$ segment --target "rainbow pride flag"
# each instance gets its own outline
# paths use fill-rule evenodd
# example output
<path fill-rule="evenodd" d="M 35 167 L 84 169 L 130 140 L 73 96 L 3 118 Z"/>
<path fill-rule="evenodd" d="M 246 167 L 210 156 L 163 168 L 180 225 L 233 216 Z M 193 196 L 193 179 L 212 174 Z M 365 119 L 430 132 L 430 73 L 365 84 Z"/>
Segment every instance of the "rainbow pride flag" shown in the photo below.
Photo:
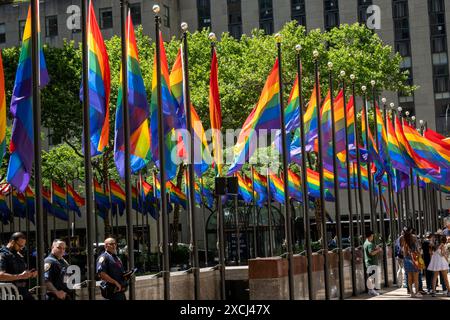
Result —
<path fill-rule="evenodd" d="M 211 158 L 205 133 L 202 123 L 193 105 L 191 103 L 191 123 L 194 133 L 194 169 L 197 176 L 200 178 L 209 167 L 208 163 L 211 163 Z M 182 51 L 180 47 L 176 59 L 170 74 L 170 82 L 172 94 L 177 103 L 176 114 L 182 128 L 186 128 L 186 123 L 187 119 L 185 115 L 185 106 L 183 92 L 183 83 L 184 81 L 183 74 Z M 179 155 L 187 158 L 187 151 L 185 147 L 188 144 L 183 141 L 188 141 L 188 137 L 184 137 L 178 139 Z"/>
<path fill-rule="evenodd" d="M 258 102 L 246 120 L 239 135 L 237 143 L 234 148 L 234 160 L 228 172 L 228 175 L 232 175 L 241 169 L 244 163 L 246 163 L 256 149 L 258 133 L 260 129 L 280 129 L 280 104 L 278 70 L 279 66 L 277 58 L 267 79 Z"/>
<path fill-rule="evenodd" d="M 57 204 L 63 208 L 67 208 L 66 195 L 65 189 L 59 186 L 56 182 L 52 181 L 52 197 L 53 203 Z"/>
<path fill-rule="evenodd" d="M 253 168 L 253 187 L 255 192 L 256 202 L 259 207 L 262 207 L 265 202 L 267 202 L 268 198 L 267 189 L 267 179 L 264 175 L 260 174 L 257 170 Z"/>
<path fill-rule="evenodd" d="M 187 199 L 186 194 L 181 191 L 172 181 L 168 181 L 166 185 L 169 193 L 170 202 L 181 205 L 185 210 L 187 207 Z"/>
<path fill-rule="evenodd" d="M 346 106 L 347 120 L 347 142 L 349 149 L 349 161 L 351 162 L 355 162 L 356 160 L 356 142 L 354 114 L 355 113 L 354 98 L 355 97 L 351 96 Z"/>
<path fill-rule="evenodd" d="M 12 200 L 13 212 L 15 217 L 24 218 L 26 217 L 26 202 L 24 194 L 13 189 L 12 194 Z"/>
<path fill-rule="evenodd" d="M 306 111 L 304 114 L 304 120 L 305 134 L 306 132 L 305 139 L 305 151 L 308 152 L 313 151 L 315 142 L 318 136 L 318 102 L 316 98 L 317 92 L 318 90 L 320 98 L 320 87 L 318 88 L 314 86 Z"/>
<path fill-rule="evenodd" d="M 415 128 L 414 128 L 405 122 L 403 124 L 403 129 L 405 136 L 409 143 L 411 147 L 418 155 L 431 162 L 437 165 L 442 169 L 450 170 L 450 144 L 448 148 L 444 148 L 441 144 L 434 142 L 419 134 Z M 450 177 L 449 182 L 450 184 Z"/>
<path fill-rule="evenodd" d="M 57 204 L 53 204 L 50 190 L 43 188 L 42 192 L 43 200 L 43 204 L 44 208 L 47 210 L 47 213 L 52 215 L 62 220 L 67 221 L 68 221 L 69 218 L 67 214 L 66 210 Z"/>
<path fill-rule="evenodd" d="M 289 194 L 291 198 L 299 202 L 303 202 L 303 195 L 301 189 L 301 180 L 300 176 L 295 173 L 291 170 L 289 168 L 288 173 L 288 184 Z"/>
<path fill-rule="evenodd" d="M 110 187 L 111 199 L 111 204 L 113 205 L 117 205 L 120 216 L 122 216 L 125 205 L 126 197 L 125 193 L 119 184 L 112 180 L 110 180 L 109 183 Z"/>
<path fill-rule="evenodd" d="M 33 126 L 32 75 L 32 62 L 31 17 L 31 6 L 28 11 L 28 14 L 22 39 L 22 46 L 11 99 L 10 109 L 11 113 L 14 118 L 11 138 L 10 143 L 10 158 L 7 171 L 7 181 L 21 192 L 24 192 L 29 183 L 32 171 L 34 143 Z M 39 82 L 40 88 L 45 87 L 49 81 L 49 79 L 44 56 L 40 39 L 39 17 L 37 17 L 38 21 L 39 62 L 40 66 Z M 37 11 L 39 13 L 39 3 Z"/>
<path fill-rule="evenodd" d="M 94 196 L 95 202 L 98 207 L 100 210 L 105 209 L 107 209 L 106 210 L 110 208 L 110 203 L 108 194 L 98 182 L 94 177 Z"/>
<path fill-rule="evenodd" d="M 170 180 L 176 176 L 177 165 L 172 161 L 171 154 L 172 150 L 177 147 L 173 137 L 176 135 L 174 129 L 178 128 L 180 124 L 176 115 L 176 102 L 171 92 L 169 72 L 167 60 L 162 35 L 160 31 L 160 40 L 159 44 L 161 61 L 160 60 L 161 72 L 161 96 L 163 116 L 164 151 L 165 165 L 166 181 Z M 150 108 L 151 148 L 152 158 L 157 167 L 160 168 L 160 158 L 158 140 L 158 94 L 157 85 L 158 81 L 157 72 L 157 67 L 156 50 L 155 52 L 153 68 L 152 91 Z"/>
<path fill-rule="evenodd" d="M 285 199 L 284 192 L 284 185 L 283 180 L 270 170 L 269 169 L 269 174 L 268 178 L 271 196 L 271 199 L 277 202 L 284 204 Z"/>
<path fill-rule="evenodd" d="M 413 163 L 408 161 L 403 155 L 402 151 L 401 151 L 399 142 L 398 142 L 394 127 L 389 116 L 388 115 L 386 125 L 387 127 L 388 151 L 390 162 L 393 168 L 401 171 L 406 174 L 410 174 L 410 168 L 413 167 Z"/>
<path fill-rule="evenodd" d="M 320 198 L 320 180 L 319 173 L 307 167 L 308 196 L 315 198 Z M 333 184 L 334 182 L 334 176 L 332 176 L 332 173 L 328 171 L 328 173 L 324 171 L 324 185 L 327 185 L 327 180 L 330 187 L 332 182 Z M 327 201 L 335 201 L 335 199 L 332 193 L 326 188 L 324 188 L 324 199 Z"/>
<path fill-rule="evenodd" d="M 236 174 L 238 181 L 238 194 L 241 196 L 245 203 L 252 203 L 253 199 L 252 193 L 252 189 L 251 180 L 245 176 L 243 176 L 239 173 Z"/>
<path fill-rule="evenodd" d="M 438 184 L 442 184 L 446 185 L 446 177 L 442 177 L 440 173 L 440 169 L 438 165 L 433 163 L 417 154 L 413 149 L 410 144 L 404 133 L 402 124 L 401 124 L 400 120 L 396 117 L 395 121 L 396 125 L 396 134 L 399 145 L 404 157 L 408 159 L 408 162 L 413 164 L 413 168 L 421 175 L 428 178 L 433 182 Z"/>
<path fill-rule="evenodd" d="M 335 135 L 336 149 L 336 154 L 340 153 L 345 152 L 346 148 L 345 123 L 344 114 L 345 110 L 344 106 L 345 104 L 344 97 L 344 93 L 342 89 L 341 89 L 335 99 L 333 104 L 334 108 Z"/>
<path fill-rule="evenodd" d="M 150 114 L 144 82 L 142 77 L 133 25 L 130 12 L 129 10 L 127 21 L 127 34 L 126 38 L 127 52 L 127 79 L 129 116 L 130 136 L 130 157 L 131 173 L 135 173 L 145 166 L 151 158 L 150 143 L 149 114 Z M 114 154 L 115 164 L 121 178 L 125 178 L 125 155 L 124 132 L 122 78 L 122 70 L 123 66 L 121 66 L 120 81 L 117 103 L 115 129 Z"/>
<path fill-rule="evenodd" d="M 207 187 L 203 186 L 203 188 L 198 184 L 196 182 L 195 187 L 195 197 L 197 204 L 201 204 L 205 202 L 205 203 L 208 207 L 212 209 L 213 208 L 214 200 L 214 196 L 212 192 Z"/>
<path fill-rule="evenodd" d="M 379 105 L 375 105 L 376 117 L 377 126 L 376 128 L 377 132 L 376 132 L 378 143 L 379 157 L 381 158 L 382 164 L 385 170 L 391 174 L 392 174 L 392 168 L 390 164 L 388 149 L 388 140 L 386 128 L 384 124 L 384 119 L 378 106 Z"/>
<path fill-rule="evenodd" d="M 102 35 L 97 22 L 93 5 L 91 0 L 89 8 L 87 38 L 88 36 L 88 62 L 89 68 L 88 79 L 88 83 L 90 111 L 90 130 L 91 152 L 91 157 L 101 154 L 109 142 L 109 106 L 111 86 L 109 60 L 107 52 Z M 83 102 L 83 82 L 80 91 L 80 98 Z"/>
<path fill-rule="evenodd" d="M 71 185 L 67 184 L 66 183 L 67 193 L 67 202 L 69 209 L 75 211 L 79 217 L 81 217 L 81 213 L 80 208 L 81 207 L 85 205 L 85 199 L 80 196 Z"/>

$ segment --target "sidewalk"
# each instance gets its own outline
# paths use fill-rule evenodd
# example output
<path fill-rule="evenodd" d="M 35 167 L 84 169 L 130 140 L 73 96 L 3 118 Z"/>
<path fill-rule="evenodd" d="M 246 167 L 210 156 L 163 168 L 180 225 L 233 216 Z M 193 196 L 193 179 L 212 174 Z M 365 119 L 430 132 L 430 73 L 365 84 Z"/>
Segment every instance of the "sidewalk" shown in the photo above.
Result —
<path fill-rule="evenodd" d="M 441 291 L 437 291 L 436 297 L 433 297 L 430 295 L 425 294 L 421 297 L 411 298 L 409 294 L 407 293 L 407 289 L 405 288 L 389 287 L 391 288 L 384 288 L 378 292 L 382 293 L 378 296 L 371 296 L 366 293 L 359 295 L 355 297 L 348 298 L 347 300 L 376 300 L 380 301 L 393 300 L 450 300 L 450 297 L 447 297 L 446 294 Z"/>

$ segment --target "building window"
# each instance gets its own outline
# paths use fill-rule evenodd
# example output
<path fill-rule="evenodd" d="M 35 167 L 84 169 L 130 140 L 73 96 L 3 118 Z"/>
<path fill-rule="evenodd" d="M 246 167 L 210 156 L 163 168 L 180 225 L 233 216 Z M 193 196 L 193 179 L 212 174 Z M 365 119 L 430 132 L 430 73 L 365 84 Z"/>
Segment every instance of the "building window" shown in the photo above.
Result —
<path fill-rule="evenodd" d="M 211 28 L 211 13 L 210 0 L 197 0 L 198 20 L 198 27 L 200 31 L 204 28 Z"/>
<path fill-rule="evenodd" d="M 22 41 L 25 28 L 26 22 L 26 20 L 19 20 L 19 41 Z"/>
<path fill-rule="evenodd" d="M 328 31 L 332 29 L 333 27 L 337 27 L 340 23 L 339 18 L 339 11 L 338 0 L 324 0 L 324 11 L 325 29 Z"/>
<path fill-rule="evenodd" d="M 366 24 L 368 16 L 367 15 L 367 11 L 368 7 L 372 5 L 374 1 L 370 0 L 358 0 L 358 22 L 362 24 Z"/>
<path fill-rule="evenodd" d="M 113 18 L 112 9 L 111 7 L 109 8 L 103 8 L 99 9 L 100 23 L 100 28 L 102 29 L 106 29 L 113 28 Z"/>
<path fill-rule="evenodd" d="M 141 20 L 141 4 L 139 3 L 132 3 L 134 4 L 129 4 L 130 13 L 131 15 L 132 21 L 134 25 L 139 25 L 142 23 Z"/>
<path fill-rule="evenodd" d="M 54 37 L 58 35 L 58 26 L 57 17 L 56 15 L 54 16 L 47 16 L 45 19 L 46 37 Z"/>
<path fill-rule="evenodd" d="M 228 30 L 231 36 L 232 36 L 236 39 L 240 38 L 242 34 L 242 17 L 241 4 L 241 0 L 227 0 L 228 16 Z"/>
<path fill-rule="evenodd" d="M 299 24 L 300 25 L 302 25 L 306 27 L 306 15 L 305 0 L 291 0 L 291 16 L 292 20 L 296 20 Z"/>
<path fill-rule="evenodd" d="M 445 9 L 444 0 L 428 0 L 428 6 L 431 47 L 432 53 L 433 71 L 435 100 L 446 99 L 450 95 L 449 90 L 449 73 L 447 47 L 446 28 Z"/>
<path fill-rule="evenodd" d="M 260 29 L 264 30 L 266 34 L 271 34 L 274 32 L 273 15 L 273 5 L 272 0 L 259 0 L 259 19 Z"/>
<path fill-rule="evenodd" d="M 0 43 L 5 43 L 6 41 L 6 32 L 5 23 L 1 23 L 0 26 Z"/>
<path fill-rule="evenodd" d="M 394 45 L 395 49 L 403 58 L 400 66 L 402 71 L 408 71 L 408 78 L 405 84 L 410 86 L 414 85 L 412 69 L 411 43 L 410 40 L 409 18 L 408 5 L 408 0 L 392 0 L 392 4 L 394 28 Z M 408 96 L 400 91 L 398 95 L 400 103 L 407 103 L 407 106 L 402 105 L 402 107 L 407 107 L 413 115 L 414 113 L 414 96 Z"/>
<path fill-rule="evenodd" d="M 164 8 L 163 19 L 163 25 L 166 27 L 170 27 L 170 9 L 169 7 L 164 5 L 163 8 Z"/>

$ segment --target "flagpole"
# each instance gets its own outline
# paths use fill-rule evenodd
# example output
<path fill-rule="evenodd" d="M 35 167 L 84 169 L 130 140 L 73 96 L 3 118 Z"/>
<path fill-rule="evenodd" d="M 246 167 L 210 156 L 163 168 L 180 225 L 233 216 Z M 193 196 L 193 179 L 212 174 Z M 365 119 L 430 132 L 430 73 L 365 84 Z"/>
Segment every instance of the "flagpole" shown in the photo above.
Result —
<path fill-rule="evenodd" d="M 384 275 L 385 287 L 388 287 L 388 267 L 387 263 L 386 240 L 386 233 L 384 219 L 383 206 L 382 199 L 383 195 L 381 179 L 378 184 L 378 188 L 379 208 L 380 230 L 382 237 L 381 237 L 383 249 L 382 251 L 383 259 L 383 267 Z M 378 125 L 376 100 L 375 80 L 371 80 L 372 92 L 373 103 L 375 124 L 375 141 L 379 155 L 380 153 L 382 141 L 378 140 Z M 386 99 L 382 100 L 383 106 L 385 106 Z M 386 210 L 387 213 L 387 207 Z"/>
<path fill-rule="evenodd" d="M 221 300 L 225 300 L 226 296 L 225 287 L 225 259 L 224 236 L 224 215 L 222 205 L 222 195 L 217 194 L 217 187 L 218 179 L 220 176 L 220 168 L 222 159 L 218 159 L 214 161 L 221 163 L 216 163 L 217 168 L 216 171 L 218 174 L 215 179 L 216 187 L 217 215 L 217 221 L 218 243 L 218 252 L 219 264 L 218 264 L 220 275 L 220 294 Z M 210 32 L 209 37 L 211 48 L 211 59 L 213 58 L 214 52 L 214 48 L 216 39 L 216 35 Z M 218 151 L 219 150 L 214 150 L 214 157 L 219 158 L 217 155 Z M 221 143 L 217 148 L 222 148 Z M 221 155 L 221 149 L 220 152 Z"/>
<path fill-rule="evenodd" d="M 160 187 L 162 224 L 163 270 L 162 272 L 164 281 L 164 300 L 170 300 L 170 294 L 169 247 L 168 243 L 169 227 L 167 209 L 166 179 L 164 143 L 164 120 L 162 104 L 161 66 L 160 45 L 160 29 L 161 17 L 159 16 L 160 6 L 156 4 L 152 7 L 155 14 L 155 31 L 157 75 L 157 99 L 158 121 L 158 146 L 159 154 L 160 176 Z"/>
<path fill-rule="evenodd" d="M 269 234 L 269 254 L 272 258 L 274 254 L 273 251 L 273 223 L 272 219 L 271 202 L 270 183 L 270 178 L 268 166 L 266 170 L 267 182 L 267 196 L 268 214 Z M 236 203 L 237 201 L 237 195 L 236 197 Z"/>
<path fill-rule="evenodd" d="M 396 191 L 397 196 L 398 216 L 398 231 L 399 235 L 401 234 L 403 227 L 403 205 L 401 187 L 401 182 L 399 183 L 397 176 L 399 172 L 396 169 L 396 175 L 397 193 Z M 394 130 L 395 132 L 395 125 L 396 127 L 395 118 L 395 110 L 393 106 L 394 105 L 390 105 L 393 107 L 392 118 L 392 122 Z M 400 114 L 403 108 L 399 107 L 397 109 Z"/>
<path fill-rule="evenodd" d="M 197 236 L 197 221 L 195 213 L 195 186 L 194 163 L 195 159 L 194 154 L 194 131 L 192 126 L 191 105 L 190 92 L 189 75 L 188 52 L 188 42 L 187 37 L 188 23 L 182 22 L 181 27 L 183 34 L 183 59 L 184 93 L 186 117 L 187 122 L 186 127 L 189 133 L 189 144 L 188 142 L 189 150 L 188 172 L 189 186 L 188 193 L 189 203 L 188 201 L 189 208 L 188 213 L 190 217 L 191 224 L 190 225 L 191 240 L 193 260 L 192 269 L 194 276 L 194 299 L 196 300 L 200 299 L 200 275 Z"/>
<path fill-rule="evenodd" d="M 354 185 L 355 206 L 356 212 L 355 210 L 356 224 L 356 232 L 355 239 L 352 239 L 352 245 L 355 246 L 355 244 L 354 240 L 357 239 L 359 244 L 359 235 L 361 234 L 360 229 L 360 221 L 358 217 L 358 211 L 359 213 L 358 204 L 358 194 L 357 189 L 359 189 L 357 186 L 357 175 L 356 171 L 357 171 L 356 167 L 356 163 L 353 162 L 352 165 L 352 173 Z"/>
<path fill-rule="evenodd" d="M 373 189 L 373 182 L 371 172 L 371 164 L 369 150 L 369 145 L 370 143 L 368 134 L 370 129 L 368 119 L 368 112 L 366 96 L 366 92 L 367 88 L 366 86 L 362 86 L 363 100 L 363 106 L 364 114 L 361 115 L 365 117 L 366 130 L 365 134 L 366 146 L 366 150 L 368 154 L 367 162 L 366 163 L 368 179 L 369 189 L 370 216 L 370 226 L 374 233 L 375 232 L 376 224 L 374 208 Z"/>
<path fill-rule="evenodd" d="M 314 295 L 312 260 L 312 256 L 310 230 L 310 226 L 308 201 L 307 174 L 306 154 L 305 145 L 304 118 L 303 106 L 302 83 L 303 79 L 301 53 L 302 48 L 300 44 L 295 47 L 297 54 L 297 66 L 298 82 L 297 80 L 299 99 L 299 129 L 300 135 L 301 157 L 301 172 L 302 188 L 303 210 L 303 215 L 305 231 L 305 242 L 307 262 L 308 290 L 308 294 L 309 300 L 312 300 Z M 268 182 L 268 197 L 270 197 L 270 191 L 269 180 Z M 269 173 L 267 178 L 269 179 Z M 269 203 L 269 208 L 270 206 L 270 200 Z"/>
<path fill-rule="evenodd" d="M 352 82 L 352 93 L 354 105 L 354 129 L 355 133 L 356 153 L 356 162 L 358 185 L 358 192 L 360 208 L 360 238 L 358 241 L 359 247 L 361 246 L 365 235 L 365 221 L 364 206 L 362 190 L 363 189 L 361 181 L 362 181 L 361 176 L 360 152 L 360 143 L 359 145 L 360 139 L 357 123 L 356 97 L 355 90 L 355 75 L 351 73 L 350 78 Z"/>
<path fill-rule="evenodd" d="M 254 168 L 252 164 L 251 167 L 252 187 L 252 202 L 253 206 L 252 210 L 253 214 L 253 219 L 252 219 L 254 223 L 253 230 L 254 258 L 257 258 L 258 256 L 257 244 L 257 240 L 256 231 L 257 233 L 256 224 L 256 219 L 257 221 L 256 214 L 256 205 L 254 183 L 254 171 L 253 173 Z"/>
<path fill-rule="evenodd" d="M 131 174 L 130 151 L 130 130 L 129 117 L 128 94 L 128 71 L 127 58 L 128 52 L 127 48 L 128 32 L 127 24 L 128 0 L 120 0 L 121 10 L 121 42 L 122 64 L 122 94 L 123 118 L 124 140 L 124 154 L 125 176 L 125 185 L 126 203 L 125 201 L 126 212 L 127 228 L 128 232 L 127 237 L 128 267 L 131 271 L 135 266 L 134 255 L 134 235 L 132 217 L 132 199 Z M 135 300 L 135 278 L 131 277 L 129 281 L 129 300 Z"/>
<path fill-rule="evenodd" d="M 322 147 L 321 124 L 321 115 L 320 108 L 321 104 L 319 92 L 319 68 L 318 64 L 319 52 L 315 49 L 313 53 L 315 76 L 316 98 L 316 107 L 318 126 L 317 125 L 318 137 L 318 146 L 317 169 L 319 174 L 320 184 L 320 213 L 322 221 L 322 239 L 324 273 L 325 299 L 328 300 L 330 299 L 330 294 L 329 263 L 328 254 L 327 231 L 325 212 L 324 187 L 324 180 L 322 162 Z"/>
<path fill-rule="evenodd" d="M 158 268 L 160 272 L 162 270 L 161 247 L 162 249 L 161 236 L 161 229 L 160 231 L 161 223 L 161 213 L 162 209 L 161 204 L 161 200 L 159 200 L 158 217 L 157 222 L 156 220 L 157 238 L 157 258 Z M 153 176 L 153 190 L 156 201 L 158 201 L 157 197 L 156 196 L 157 192 L 156 177 L 156 172 L 154 171 L 152 172 Z M 160 196 L 161 198 L 161 193 Z"/>
<path fill-rule="evenodd" d="M 288 176 L 288 163 L 287 156 L 288 150 L 286 141 L 285 118 L 285 113 L 283 99 L 282 63 L 281 46 L 281 34 L 276 34 L 275 37 L 277 43 L 278 61 L 279 98 L 280 108 L 280 119 L 282 146 L 282 159 L 284 171 L 284 195 L 285 217 L 286 222 L 285 227 L 285 235 L 287 248 L 288 262 L 288 273 L 289 295 L 289 299 L 291 300 L 295 299 L 294 267 L 293 258 L 293 251 L 291 233 L 292 235 L 291 215 L 291 211 L 289 199 Z"/>
<path fill-rule="evenodd" d="M 421 202 L 420 191 L 419 177 L 420 176 L 416 175 L 416 185 L 417 189 L 418 207 L 418 230 L 419 234 L 424 234 L 425 232 L 424 228 L 423 227 L 423 221 L 421 211 L 422 210 L 421 206 L 422 206 Z"/>
<path fill-rule="evenodd" d="M 394 213 L 392 183 L 392 178 L 390 174 L 392 172 L 392 168 L 387 174 L 388 184 L 389 209 L 390 230 L 391 244 L 391 249 L 392 269 L 393 283 L 397 283 L 396 266 L 395 258 L 394 241 L 395 241 L 394 236 L 394 229 L 395 231 L 394 222 Z M 383 121 L 386 128 L 387 125 L 387 117 L 386 102 L 386 98 L 382 98 L 383 108 Z"/>
<path fill-rule="evenodd" d="M 94 254 L 92 244 L 93 236 L 93 232 L 92 228 L 94 223 L 93 216 L 92 182 L 93 177 L 92 173 L 91 154 L 90 127 L 90 115 L 89 84 L 88 45 L 88 0 L 82 0 L 82 55 L 82 62 L 83 70 L 82 74 L 83 88 L 83 120 L 84 128 L 83 132 L 84 146 L 85 187 L 86 201 L 86 241 L 88 278 L 88 284 L 89 300 L 95 300 L 95 265 Z"/>
<path fill-rule="evenodd" d="M 71 234 L 74 238 L 76 235 L 76 220 L 75 213 L 73 210 L 73 223 L 72 234 Z M 72 179 L 72 188 L 74 188 L 74 182 Z"/>
<path fill-rule="evenodd" d="M 70 235 L 70 216 L 68 198 L 68 188 L 67 179 L 65 179 L 65 183 L 66 201 L 67 209 L 66 207 L 67 221 L 67 229 L 68 243 L 66 244 L 68 253 L 69 255 L 69 262 L 71 262 L 71 254 Z"/>
<path fill-rule="evenodd" d="M 32 80 L 33 94 L 32 98 L 33 106 L 33 127 L 34 149 L 34 168 L 35 188 L 36 230 L 37 252 L 37 261 L 36 265 L 38 273 L 38 294 L 39 300 L 45 300 L 46 289 L 44 275 L 44 257 L 45 253 L 43 233 L 42 190 L 41 140 L 41 109 L 40 88 L 39 83 L 40 79 L 39 34 L 39 0 L 33 0 L 31 1 L 32 45 Z"/>
<path fill-rule="evenodd" d="M 238 196 L 237 194 L 232 198 L 234 198 L 235 218 L 236 227 L 235 225 L 236 231 L 236 247 L 237 245 L 236 254 L 237 264 L 239 267 L 241 263 L 240 250 L 240 238 L 239 219 L 238 200 Z M 203 182 L 202 185 L 202 190 L 201 188 L 202 196 L 202 208 L 203 206 Z M 233 175 L 236 177 L 236 174 Z"/>
<path fill-rule="evenodd" d="M 209 266 L 208 265 L 208 247 L 207 230 L 205 212 L 205 204 L 203 198 L 203 179 L 204 178 L 200 177 L 201 189 L 201 195 L 202 203 L 201 205 L 202 209 L 203 225 L 204 241 L 205 257 L 205 267 Z M 239 261 L 238 262 L 241 260 L 239 259 L 238 258 Z"/>
<path fill-rule="evenodd" d="M 344 122 L 344 132 L 345 138 L 344 142 L 346 147 L 345 165 L 346 163 L 347 192 L 349 215 L 349 237 L 351 240 L 350 244 L 351 256 L 351 266 L 352 292 L 352 296 L 356 296 L 356 285 L 357 287 L 356 278 L 356 260 L 354 244 L 353 214 L 352 202 L 351 191 L 350 167 L 348 137 L 347 122 L 348 124 L 346 105 L 346 84 L 344 78 L 346 74 L 344 70 L 340 71 L 340 75 L 343 93 Z"/>
<path fill-rule="evenodd" d="M 331 107 L 330 113 L 331 111 L 332 137 L 332 142 L 333 166 L 334 184 L 335 206 L 336 232 L 337 237 L 338 261 L 339 285 L 339 299 L 342 300 L 344 299 L 345 290 L 344 285 L 344 271 L 343 273 L 344 266 L 343 262 L 342 240 L 341 219 L 339 189 L 339 176 L 337 164 L 336 140 L 335 125 L 334 100 L 333 91 L 333 76 L 332 78 L 333 63 L 328 61 L 329 81 L 329 87 Z"/>
<path fill-rule="evenodd" d="M 412 167 L 410 170 L 410 185 L 411 191 L 410 189 L 411 194 L 412 210 L 412 215 L 414 228 L 417 228 L 418 230 L 418 220 L 416 217 L 415 203 L 414 190 L 414 177 Z M 411 123 L 414 127 L 416 126 L 415 122 L 416 118 L 417 117 L 413 116 L 411 118 Z M 418 232 L 419 235 L 422 235 L 420 234 L 422 233 Z"/>

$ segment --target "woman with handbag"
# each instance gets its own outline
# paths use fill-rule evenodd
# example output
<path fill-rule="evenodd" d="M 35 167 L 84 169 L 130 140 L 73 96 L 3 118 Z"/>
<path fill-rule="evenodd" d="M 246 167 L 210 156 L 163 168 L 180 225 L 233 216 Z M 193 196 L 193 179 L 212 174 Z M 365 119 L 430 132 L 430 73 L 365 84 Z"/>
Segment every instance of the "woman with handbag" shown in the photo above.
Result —
<path fill-rule="evenodd" d="M 432 284 L 433 285 L 432 296 L 435 297 L 435 291 L 437 284 L 437 278 L 440 272 L 444 280 L 446 287 L 450 289 L 447 275 L 449 266 L 448 261 L 448 255 L 447 251 L 445 247 L 447 240 L 445 236 L 439 236 L 439 245 L 433 253 L 430 263 L 427 270 L 434 272 Z M 446 296 L 450 296 L 450 291 L 448 291 Z"/>
<path fill-rule="evenodd" d="M 419 283 L 418 278 L 419 270 L 418 266 L 414 263 L 413 259 L 416 259 L 419 254 L 419 248 L 416 237 L 410 232 L 406 232 L 401 240 L 401 245 L 403 253 L 404 259 L 404 268 L 407 275 L 408 283 L 408 287 L 410 294 L 411 298 L 418 297 L 423 297 L 419 291 Z M 414 283 L 415 292 L 413 291 L 412 284 Z"/>

